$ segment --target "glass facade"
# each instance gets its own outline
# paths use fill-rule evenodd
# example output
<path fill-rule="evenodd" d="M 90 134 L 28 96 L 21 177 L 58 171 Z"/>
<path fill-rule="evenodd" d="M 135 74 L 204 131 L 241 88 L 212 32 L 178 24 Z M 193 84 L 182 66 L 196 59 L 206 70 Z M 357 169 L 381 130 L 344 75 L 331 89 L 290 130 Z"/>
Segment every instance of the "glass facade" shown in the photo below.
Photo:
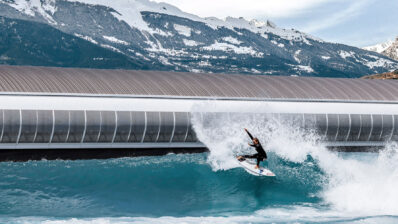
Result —
<path fill-rule="evenodd" d="M 189 125 L 188 120 L 190 120 L 189 115 L 188 113 L 180 112 L 176 112 L 175 115 L 175 127 L 172 142 L 184 142 L 188 133 L 189 128 L 188 123 Z"/>
<path fill-rule="evenodd" d="M 67 140 L 68 143 L 80 143 L 82 140 L 85 133 L 86 123 L 86 118 L 85 111 L 69 111 L 69 130 Z"/>
<path fill-rule="evenodd" d="M 102 122 L 101 112 L 99 111 L 86 111 L 86 126 L 84 138 L 83 142 L 88 143 L 86 142 L 93 143 L 98 142 L 99 140 Z"/>
<path fill-rule="evenodd" d="M 393 132 L 391 138 L 392 141 L 398 141 L 398 115 L 394 115 L 393 118 Z"/>
<path fill-rule="evenodd" d="M 383 129 L 383 116 L 381 115 L 372 115 L 372 132 L 369 139 L 371 141 L 380 141 Z"/>
<path fill-rule="evenodd" d="M 198 141 L 195 133 L 193 130 L 191 122 L 191 119 L 188 119 L 188 132 L 185 139 L 185 142 L 194 142 Z"/>
<path fill-rule="evenodd" d="M 348 135 L 350 131 L 351 126 L 350 123 L 350 116 L 346 114 L 340 114 L 338 115 L 339 123 L 338 132 L 337 136 L 336 141 L 345 141 L 348 139 Z"/>
<path fill-rule="evenodd" d="M 150 112 L 131 112 L 132 121 L 131 128 L 132 129 L 129 138 L 129 142 L 143 142 L 144 138 L 144 135 L 146 134 L 148 127 L 147 129 L 148 124 L 153 126 L 153 120 L 152 120 L 148 122 L 148 119 L 152 119 L 152 117 L 157 117 L 157 116 Z M 151 127 L 149 129 L 153 128 L 155 127 Z"/>
<path fill-rule="evenodd" d="M 67 140 L 70 127 L 70 113 L 67 111 L 54 111 L 54 131 L 53 136 L 51 142 L 54 143 L 65 143 Z"/>
<path fill-rule="evenodd" d="M 352 114 L 351 116 L 350 114 L 350 132 L 348 136 L 348 141 L 358 141 L 360 133 L 361 133 L 361 123 L 362 125 L 361 115 L 356 114 Z"/>
<path fill-rule="evenodd" d="M 191 124 L 191 114 L 187 112 L 164 112 L 98 111 L 61 111 L 39 110 L 0 110 L 0 143 L 106 143 L 146 143 L 197 142 L 198 140 Z M 204 128 L 212 128 L 215 120 L 223 119 L 227 122 L 232 122 L 239 118 L 243 118 L 247 121 L 267 121 L 276 120 L 279 124 L 302 128 L 305 132 L 309 131 L 314 132 L 323 140 L 333 142 L 372 141 L 376 142 L 385 141 L 398 141 L 398 115 L 390 115 L 328 114 L 253 114 L 249 116 L 236 113 L 203 113 L 198 117 Z"/>
<path fill-rule="evenodd" d="M 38 118 L 37 111 L 27 110 L 23 111 L 22 112 L 22 129 L 21 134 L 19 139 L 19 143 L 28 143 L 35 142 L 37 130 Z"/>
<path fill-rule="evenodd" d="M 339 119 L 337 114 L 328 114 L 327 117 L 328 124 L 327 125 L 327 132 L 326 136 L 328 141 L 336 141 L 337 135 L 338 135 L 339 125 Z"/>
<path fill-rule="evenodd" d="M 360 115 L 361 117 L 361 130 L 358 141 L 368 141 L 370 138 L 372 131 L 372 126 L 373 128 L 372 121 L 372 115 Z"/>
<path fill-rule="evenodd" d="M 4 110 L 3 113 L 3 124 L 2 143 L 15 143 L 19 141 L 18 137 L 19 135 L 19 130 L 21 127 L 21 111 L 17 110 Z"/>
<path fill-rule="evenodd" d="M 316 116 L 315 114 L 316 120 L 316 131 L 319 136 L 323 138 L 326 137 L 328 125 L 327 115 L 323 114 L 317 114 Z"/>
<path fill-rule="evenodd" d="M 49 143 L 51 139 L 53 131 L 53 112 L 51 111 L 44 110 L 42 111 L 37 111 L 37 125 L 38 123 L 37 128 L 36 137 L 34 141 L 36 143 Z"/>
<path fill-rule="evenodd" d="M 116 113 L 114 112 L 108 111 L 105 111 L 101 112 L 101 129 L 99 138 L 99 142 L 113 142 L 116 128 Z"/>
<path fill-rule="evenodd" d="M 387 141 L 391 139 L 393 131 L 394 126 L 394 122 L 393 117 L 392 115 L 382 115 L 383 124 L 381 137 L 380 138 L 379 140 L 382 141 Z"/>
<path fill-rule="evenodd" d="M 146 128 L 145 133 L 144 142 L 157 142 L 160 132 L 161 119 L 160 112 L 146 112 Z"/>
<path fill-rule="evenodd" d="M 170 112 L 161 112 L 160 115 L 161 120 L 160 121 L 160 129 L 159 136 L 157 142 L 170 142 L 172 139 L 174 131 L 175 123 L 174 113 Z"/>
<path fill-rule="evenodd" d="M 117 117 L 117 121 L 116 125 L 117 129 L 116 130 L 116 134 L 114 140 L 114 142 L 119 143 L 128 142 L 131 133 L 132 127 L 132 119 L 131 112 L 128 112 L 124 111 L 122 112 L 118 112 L 116 113 Z"/>

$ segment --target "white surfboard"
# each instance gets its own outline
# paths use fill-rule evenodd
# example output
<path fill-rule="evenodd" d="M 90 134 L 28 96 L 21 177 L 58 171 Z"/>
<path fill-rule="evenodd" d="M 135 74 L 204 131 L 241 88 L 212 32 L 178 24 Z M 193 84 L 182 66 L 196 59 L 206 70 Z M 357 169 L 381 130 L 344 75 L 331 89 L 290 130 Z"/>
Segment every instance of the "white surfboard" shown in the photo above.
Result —
<path fill-rule="evenodd" d="M 256 176 L 262 176 L 275 177 L 276 175 L 271 171 L 265 168 L 260 166 L 259 169 L 255 169 L 256 163 L 246 159 L 241 159 L 243 160 L 238 160 L 239 164 L 249 173 Z"/>

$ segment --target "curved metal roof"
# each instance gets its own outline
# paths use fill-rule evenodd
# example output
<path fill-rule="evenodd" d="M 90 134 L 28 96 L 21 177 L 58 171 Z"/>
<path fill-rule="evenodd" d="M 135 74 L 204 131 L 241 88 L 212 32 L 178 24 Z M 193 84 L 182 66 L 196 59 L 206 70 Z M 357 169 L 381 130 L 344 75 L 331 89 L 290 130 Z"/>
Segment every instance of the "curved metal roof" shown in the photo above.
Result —
<path fill-rule="evenodd" d="M 70 94 L 109 95 L 160 96 L 216 98 L 241 98 L 264 99 L 305 100 L 330 100 L 353 101 L 391 101 L 398 102 L 398 82 L 389 80 L 341 79 L 305 77 L 270 76 L 260 75 L 201 74 L 177 72 L 151 71 L 119 70 L 82 69 L 72 68 L 36 67 L 28 66 L 0 66 L 0 93 Z"/>

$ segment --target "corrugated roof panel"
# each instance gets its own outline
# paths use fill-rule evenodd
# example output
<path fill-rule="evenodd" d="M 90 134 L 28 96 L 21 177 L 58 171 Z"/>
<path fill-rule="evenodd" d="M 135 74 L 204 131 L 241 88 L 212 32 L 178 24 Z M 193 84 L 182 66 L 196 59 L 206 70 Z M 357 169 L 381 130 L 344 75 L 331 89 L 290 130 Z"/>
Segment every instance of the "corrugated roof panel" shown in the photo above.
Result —
<path fill-rule="evenodd" d="M 212 94 L 211 92 L 207 90 L 205 84 L 199 81 L 196 77 L 197 76 L 190 76 L 189 73 L 174 73 L 177 74 L 181 79 L 185 80 L 185 82 L 188 88 L 195 93 L 195 96 L 211 96 Z"/>
<path fill-rule="evenodd" d="M 364 91 L 358 88 L 357 89 L 357 85 L 353 85 L 353 84 L 349 82 L 345 82 L 342 80 L 338 79 L 336 81 L 341 88 L 345 90 L 350 97 L 349 99 L 352 100 L 362 100 L 363 98 L 363 96 L 358 93 L 362 91 Z M 367 97 L 373 97 L 368 95 Z"/>
<path fill-rule="evenodd" d="M 338 79 L 321 79 L 319 80 L 325 84 L 323 85 L 327 87 L 325 88 L 329 88 L 333 94 L 334 99 L 342 99 L 346 100 L 350 99 L 350 95 L 347 93 L 345 89 L 341 87 L 338 81 L 335 81 Z"/>
<path fill-rule="evenodd" d="M 374 80 L 368 80 L 372 82 L 362 82 L 362 80 L 358 80 L 352 80 L 352 82 L 350 82 L 350 85 L 356 85 L 363 89 L 364 90 L 360 93 L 363 94 L 366 92 L 370 94 L 370 97 L 365 99 L 366 100 L 377 100 L 382 101 L 387 100 L 387 98 L 381 94 L 379 90 L 376 88 L 375 87 L 375 82 L 372 81 Z M 368 81 L 367 79 L 366 81 Z M 359 81 L 361 82 L 358 82 Z"/>
<path fill-rule="evenodd" d="M 310 93 L 302 88 L 304 88 L 304 86 L 298 84 L 297 81 L 292 78 L 286 78 L 286 77 L 281 81 L 285 83 L 286 83 L 289 89 L 291 89 L 294 94 L 297 98 L 306 99 L 310 99 L 312 98 Z"/>
<path fill-rule="evenodd" d="M 178 91 L 178 95 L 181 96 L 187 96 L 185 95 L 192 96 L 196 96 L 196 91 L 191 90 L 190 85 L 194 84 L 192 82 L 192 81 L 186 79 L 188 78 L 181 77 L 180 74 L 176 73 L 160 72 L 163 76 L 167 76 L 168 79 L 170 84 L 174 86 L 174 88 Z"/>
<path fill-rule="evenodd" d="M 236 85 L 233 81 L 232 82 L 233 78 L 232 76 L 227 76 L 216 74 L 212 75 L 210 75 L 210 78 L 214 80 L 217 80 L 220 84 L 216 86 L 219 87 L 224 96 L 234 95 L 240 97 L 244 97 L 248 95 L 248 93 L 243 93 L 244 88 L 241 88 L 244 86 L 240 86 L 240 88 L 235 88 L 240 85 Z M 239 89 L 243 91 L 240 92 Z M 208 73 L 207 76 L 209 76 Z"/>
<path fill-rule="evenodd" d="M 398 101 L 398 82 L 390 80 L 337 79 L 325 78 L 247 75 L 205 74 L 199 74 L 178 72 L 121 70 L 110 70 L 63 68 L 20 66 L 10 66 L 2 65 L 0 69 L 0 92 L 16 92 L 56 94 L 105 94 L 155 96 L 213 97 L 269 99 L 332 100 L 363 101 Z"/>
<path fill-rule="evenodd" d="M 268 81 L 273 79 L 268 79 L 267 77 L 255 76 L 253 76 L 252 79 L 256 81 L 259 85 L 266 89 L 270 93 L 269 98 L 284 98 L 288 97 L 284 94 L 283 93 L 281 88 L 274 82 L 272 82 Z M 258 95 L 261 95 L 259 94 L 261 93 L 257 92 Z M 261 98 L 260 96 L 257 98 Z"/>
<path fill-rule="evenodd" d="M 268 96 L 265 98 L 269 98 L 270 96 L 270 94 L 268 90 L 262 86 L 257 83 L 256 80 L 252 79 L 248 79 L 243 76 L 236 76 L 235 78 L 239 86 L 240 85 L 241 87 L 241 83 L 246 83 L 245 87 L 247 88 L 250 95 L 249 96 L 249 97 L 253 97 L 255 98 L 259 96 L 259 95 L 264 96 Z"/>
<path fill-rule="evenodd" d="M 372 80 L 375 81 L 380 82 L 382 86 L 386 88 L 386 89 L 390 94 L 390 96 L 396 97 L 396 94 L 395 96 L 397 89 L 396 91 L 397 86 L 393 83 L 395 82 L 386 82 L 386 80 Z M 392 81 L 394 80 L 390 80 L 388 81 Z"/>
<path fill-rule="evenodd" d="M 292 88 L 292 86 L 288 85 L 287 84 L 283 79 L 287 77 L 271 76 L 267 76 L 265 81 L 271 85 L 272 85 L 279 89 L 282 94 L 283 97 L 280 98 L 302 98 L 296 94 Z"/>
<path fill-rule="evenodd" d="M 182 93 L 184 89 L 184 87 L 180 88 L 177 83 L 172 76 L 168 75 L 170 73 L 165 73 L 159 72 L 155 71 L 157 72 L 151 72 L 151 79 L 155 81 L 160 85 L 162 89 L 165 89 L 167 95 L 173 95 L 178 96 L 182 95 Z"/>
<path fill-rule="evenodd" d="M 194 79 L 195 79 L 201 84 L 202 88 L 200 89 L 199 90 L 199 94 L 206 94 L 206 92 L 211 95 L 206 95 L 209 96 L 220 97 L 224 97 L 225 95 L 225 93 L 220 89 L 222 88 L 218 86 L 222 85 L 218 79 L 214 79 L 211 77 L 209 78 L 207 74 L 191 74 L 192 75 Z M 184 73 L 184 75 L 188 76 L 191 73 Z"/>
<path fill-rule="evenodd" d="M 131 74 L 124 72 L 121 70 L 115 70 L 114 75 L 115 73 L 115 78 L 116 78 L 120 81 L 118 82 L 122 82 L 126 83 L 127 87 L 126 92 L 119 91 L 115 90 L 118 94 L 127 94 L 136 93 L 133 95 L 149 95 L 151 94 L 150 90 L 146 89 L 144 85 L 143 86 L 139 78 L 134 78 L 136 79 L 130 78 Z"/>
<path fill-rule="evenodd" d="M 319 99 L 323 97 L 324 95 L 316 88 L 314 88 L 308 80 L 296 77 L 292 77 L 295 83 L 305 89 L 303 90 L 308 94 L 308 98 L 311 99 Z"/>
<path fill-rule="evenodd" d="M 323 82 L 321 82 L 317 79 L 313 79 L 305 77 L 306 78 L 301 78 L 303 82 L 306 82 L 310 84 L 311 86 L 310 90 L 311 89 L 315 90 L 320 93 L 321 93 L 321 97 L 319 98 L 314 98 L 317 99 L 334 99 L 334 95 L 332 90 L 331 90 L 326 86 L 325 86 Z"/>
<path fill-rule="evenodd" d="M 372 83 L 375 88 L 377 88 L 377 89 L 381 94 L 382 95 L 386 97 L 385 99 L 387 100 L 393 98 L 394 96 L 389 89 L 389 86 L 387 82 L 387 84 L 383 84 L 384 82 L 383 83 L 379 82 L 381 80 L 374 80 L 373 79 L 374 83 Z"/>

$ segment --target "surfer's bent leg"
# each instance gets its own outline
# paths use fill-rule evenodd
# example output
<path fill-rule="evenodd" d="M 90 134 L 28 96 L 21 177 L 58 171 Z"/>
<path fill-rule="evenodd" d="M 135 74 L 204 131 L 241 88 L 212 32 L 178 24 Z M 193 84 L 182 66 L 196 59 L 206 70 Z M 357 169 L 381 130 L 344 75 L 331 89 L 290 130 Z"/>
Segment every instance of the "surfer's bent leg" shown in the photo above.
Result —
<path fill-rule="evenodd" d="M 261 161 L 264 161 L 266 158 L 263 156 L 257 154 L 257 158 L 256 156 L 257 162 L 257 166 L 259 166 Z"/>
<path fill-rule="evenodd" d="M 241 157 L 246 158 L 253 158 L 251 159 L 255 158 L 258 158 L 258 154 L 253 154 L 255 155 L 244 155 Z"/>

